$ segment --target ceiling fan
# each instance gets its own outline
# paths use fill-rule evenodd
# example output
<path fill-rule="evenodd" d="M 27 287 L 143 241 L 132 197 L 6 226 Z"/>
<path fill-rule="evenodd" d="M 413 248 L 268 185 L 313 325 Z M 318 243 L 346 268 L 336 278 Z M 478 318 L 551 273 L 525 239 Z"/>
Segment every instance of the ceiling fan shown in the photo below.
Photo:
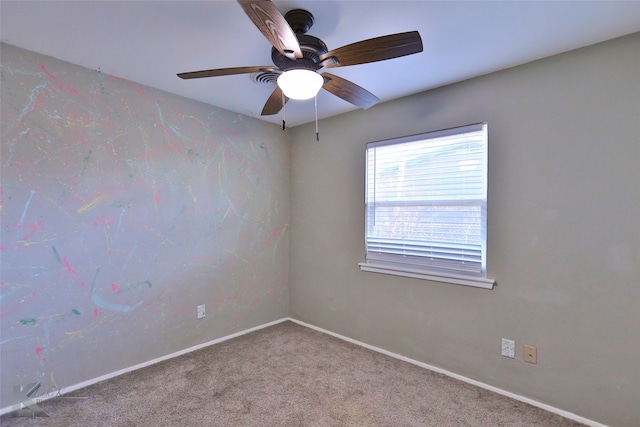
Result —
<path fill-rule="evenodd" d="M 270 0 L 237 0 L 245 13 L 273 46 L 271 57 L 274 65 L 225 68 L 181 73 L 177 76 L 183 79 L 201 78 L 249 73 L 268 72 L 279 73 L 277 86 L 264 105 L 261 115 L 270 115 L 277 114 L 289 99 L 309 99 L 314 97 L 321 88 L 358 107 L 366 109 L 377 103 L 379 99 L 367 90 L 348 80 L 327 72 L 317 73 L 323 67 L 330 68 L 368 63 L 390 59 L 417 53 L 423 50 L 421 37 L 417 31 L 413 31 L 388 35 L 365 40 L 331 50 L 319 38 L 306 34 L 314 23 L 314 17 L 310 12 L 300 9 L 291 10 L 283 16 Z"/>

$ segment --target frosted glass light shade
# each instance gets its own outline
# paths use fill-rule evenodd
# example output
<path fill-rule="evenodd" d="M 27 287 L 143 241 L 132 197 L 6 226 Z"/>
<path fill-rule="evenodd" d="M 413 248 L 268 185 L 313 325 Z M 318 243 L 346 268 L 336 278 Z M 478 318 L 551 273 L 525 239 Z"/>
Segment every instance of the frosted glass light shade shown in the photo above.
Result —
<path fill-rule="evenodd" d="M 302 100 L 313 98 L 319 91 L 324 83 L 324 79 L 317 73 L 311 70 L 299 69 L 286 71 L 278 77 L 277 82 L 278 85 L 286 96 L 291 99 Z"/>

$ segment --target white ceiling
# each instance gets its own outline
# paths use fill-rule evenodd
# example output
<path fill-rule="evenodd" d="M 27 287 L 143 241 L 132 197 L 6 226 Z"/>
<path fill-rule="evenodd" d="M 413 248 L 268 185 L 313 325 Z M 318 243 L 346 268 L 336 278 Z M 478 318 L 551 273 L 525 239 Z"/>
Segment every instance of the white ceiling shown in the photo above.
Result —
<path fill-rule="evenodd" d="M 425 50 L 418 54 L 380 62 L 332 69 L 331 72 L 362 86 L 384 101 L 412 94 L 624 35 L 640 31 L 640 1 L 330 1 L 275 0 L 275 4 L 283 14 L 294 8 L 306 9 L 315 15 L 315 23 L 308 33 L 320 38 L 332 49 L 361 40 L 399 32 L 419 30 Z M 181 80 L 175 73 L 216 68 L 271 65 L 271 46 L 235 1 L 2 1 L 0 5 L 0 32 L 2 41 L 17 46 L 223 108 L 276 123 L 281 123 L 282 115 L 260 117 L 261 109 L 275 87 L 254 83 L 248 74 L 191 80 Z M 313 101 L 289 101 L 285 110 L 288 127 L 314 121 Z M 318 96 L 318 117 L 324 118 L 357 108 L 325 91 Z"/>

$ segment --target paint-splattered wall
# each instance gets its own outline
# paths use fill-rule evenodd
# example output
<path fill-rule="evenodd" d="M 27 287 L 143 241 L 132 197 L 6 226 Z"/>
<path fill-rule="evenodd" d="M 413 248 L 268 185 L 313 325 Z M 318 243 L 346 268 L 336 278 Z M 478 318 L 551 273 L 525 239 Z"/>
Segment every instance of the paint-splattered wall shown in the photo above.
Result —
<path fill-rule="evenodd" d="M 42 381 L 40 393 L 66 387 L 282 317 L 287 315 L 289 180 L 289 139 L 276 126 L 3 44 L 1 52 L 2 218 L 0 310 L 1 332 L 2 384 L 0 408 L 10 406 L 13 385 Z M 206 304 L 207 314 L 204 320 L 196 320 L 196 304 Z"/>

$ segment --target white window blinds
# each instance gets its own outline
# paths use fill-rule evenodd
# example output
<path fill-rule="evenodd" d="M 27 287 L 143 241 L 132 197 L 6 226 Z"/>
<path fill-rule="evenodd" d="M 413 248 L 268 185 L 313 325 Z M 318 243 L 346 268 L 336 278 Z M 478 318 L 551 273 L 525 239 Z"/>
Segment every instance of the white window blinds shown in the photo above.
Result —
<path fill-rule="evenodd" d="M 436 132 L 367 144 L 366 233 L 366 263 L 423 270 L 431 270 L 468 275 L 484 275 L 486 266 L 487 180 L 487 124 L 478 124 Z"/>

